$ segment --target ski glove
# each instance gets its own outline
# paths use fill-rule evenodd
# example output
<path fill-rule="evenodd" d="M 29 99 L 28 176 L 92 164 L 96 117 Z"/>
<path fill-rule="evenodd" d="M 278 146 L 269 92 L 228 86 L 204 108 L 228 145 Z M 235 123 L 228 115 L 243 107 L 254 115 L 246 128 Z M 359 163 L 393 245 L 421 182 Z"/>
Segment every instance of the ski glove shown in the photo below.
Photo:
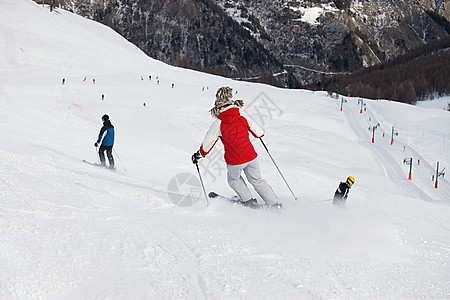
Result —
<path fill-rule="evenodd" d="M 198 151 L 194 153 L 191 158 L 193 164 L 197 164 L 199 159 L 203 157 L 200 153 L 199 151 Z"/>
<path fill-rule="evenodd" d="M 93 145 L 96 147 L 98 147 L 98 143 L 97 142 Z"/>

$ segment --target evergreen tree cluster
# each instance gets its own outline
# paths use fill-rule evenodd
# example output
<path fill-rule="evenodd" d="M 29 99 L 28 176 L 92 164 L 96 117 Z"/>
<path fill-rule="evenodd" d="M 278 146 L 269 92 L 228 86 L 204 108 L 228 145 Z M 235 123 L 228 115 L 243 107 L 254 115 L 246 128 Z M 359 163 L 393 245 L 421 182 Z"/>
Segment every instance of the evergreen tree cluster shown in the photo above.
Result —
<path fill-rule="evenodd" d="M 337 85 L 344 87 L 350 86 L 352 96 L 356 96 L 373 99 L 386 99 L 413 104 L 417 101 L 450 94 L 450 35 L 444 38 L 430 42 L 392 60 L 351 74 L 339 75 L 327 80 L 322 81 L 315 87 L 311 87 L 331 91 L 335 91 Z"/>
<path fill-rule="evenodd" d="M 447 34 L 450 34 L 450 22 L 446 19 L 437 13 L 433 11 L 426 11 L 427 14 L 436 22 L 443 27 L 444 27 Z"/>

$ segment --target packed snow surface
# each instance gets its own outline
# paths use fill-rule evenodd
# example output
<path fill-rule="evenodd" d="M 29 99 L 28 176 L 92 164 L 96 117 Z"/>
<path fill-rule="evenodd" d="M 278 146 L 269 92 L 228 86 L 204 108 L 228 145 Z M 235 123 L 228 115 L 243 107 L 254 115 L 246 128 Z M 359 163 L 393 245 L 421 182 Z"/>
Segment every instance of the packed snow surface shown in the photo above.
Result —
<path fill-rule="evenodd" d="M 109 28 L 62 10 L 52 11 L 29 0 L 1 0 L 0 8 L 0 299 L 349 299 L 450 298 L 450 187 L 445 177 L 439 176 L 437 190 L 432 179 L 439 161 L 439 172 L 450 164 L 450 113 L 441 108 L 412 106 L 380 100 L 374 101 L 349 97 L 333 99 L 324 92 L 280 89 L 265 85 L 236 81 L 169 66 L 148 57 Z M 244 109 L 266 128 L 264 142 L 292 190 L 292 195 L 260 141 L 253 140 L 263 173 L 284 206 L 283 210 L 254 210 L 215 199 L 205 199 L 196 168 L 189 158 L 197 150 L 212 120 L 208 111 L 213 105 L 217 87 L 232 86 L 235 99 L 245 99 Z M 199 167 L 206 190 L 233 197 L 233 191 L 227 186 L 222 144 L 218 142 L 209 156 L 200 160 Z M 97 162 L 95 143 L 106 112 L 116 129 L 115 156 L 117 173 L 81 161 Z M 330 200 L 339 183 L 350 175 L 356 179 L 345 208 L 334 208 Z M 410 165 L 403 162 L 412 161 L 412 180 L 408 180 Z M 392 126 L 397 134 L 391 146 Z"/>

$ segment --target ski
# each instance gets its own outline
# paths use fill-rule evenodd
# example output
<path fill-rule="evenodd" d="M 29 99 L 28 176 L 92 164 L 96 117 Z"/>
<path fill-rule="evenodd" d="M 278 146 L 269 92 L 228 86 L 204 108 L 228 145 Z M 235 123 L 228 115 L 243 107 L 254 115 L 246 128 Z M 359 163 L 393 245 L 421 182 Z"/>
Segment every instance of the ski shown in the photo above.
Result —
<path fill-rule="evenodd" d="M 82 161 L 85 163 L 86 163 L 93 166 L 104 168 L 110 170 L 114 172 L 116 172 L 116 171 L 115 167 L 114 169 L 111 169 L 101 165 L 101 164 L 93 162 L 88 161 L 83 159 Z"/>
<path fill-rule="evenodd" d="M 260 204 L 256 202 L 251 202 L 253 203 L 249 204 L 248 205 L 243 202 L 242 202 L 240 198 L 236 196 L 231 198 L 218 194 L 214 192 L 210 192 L 208 195 L 209 198 L 218 199 L 222 199 L 230 202 L 234 204 L 243 206 L 244 207 L 248 207 L 254 209 L 264 209 L 268 207 L 267 205 Z"/>
<path fill-rule="evenodd" d="M 100 164 L 91 162 L 83 159 L 82 161 L 90 165 L 96 166 L 100 167 L 101 165 Z"/>

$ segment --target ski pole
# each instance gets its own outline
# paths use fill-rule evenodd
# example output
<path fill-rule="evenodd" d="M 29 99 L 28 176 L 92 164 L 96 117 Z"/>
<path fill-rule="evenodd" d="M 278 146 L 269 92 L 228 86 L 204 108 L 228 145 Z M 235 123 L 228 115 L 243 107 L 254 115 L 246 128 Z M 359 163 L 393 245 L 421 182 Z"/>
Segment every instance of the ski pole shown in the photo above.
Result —
<path fill-rule="evenodd" d="M 96 158 L 97 156 L 98 163 L 100 163 L 99 153 L 98 150 L 98 146 L 95 146 Z"/>
<path fill-rule="evenodd" d="M 125 166 L 121 160 L 115 149 L 113 148 L 115 154 L 124 168 L 125 171 L 127 171 L 126 167 Z"/>
<path fill-rule="evenodd" d="M 207 204 L 207 206 L 209 206 L 209 202 L 206 192 L 205 188 L 201 175 L 198 164 L 196 161 L 196 166 L 200 180 L 202 187 L 205 197 Z"/>
<path fill-rule="evenodd" d="M 298 199 L 293 192 L 286 180 L 281 172 L 279 168 L 275 162 L 268 149 L 262 139 L 263 138 L 259 138 L 261 142 L 268 154 L 274 164 L 281 176 L 295 200 L 299 200 Z"/>

